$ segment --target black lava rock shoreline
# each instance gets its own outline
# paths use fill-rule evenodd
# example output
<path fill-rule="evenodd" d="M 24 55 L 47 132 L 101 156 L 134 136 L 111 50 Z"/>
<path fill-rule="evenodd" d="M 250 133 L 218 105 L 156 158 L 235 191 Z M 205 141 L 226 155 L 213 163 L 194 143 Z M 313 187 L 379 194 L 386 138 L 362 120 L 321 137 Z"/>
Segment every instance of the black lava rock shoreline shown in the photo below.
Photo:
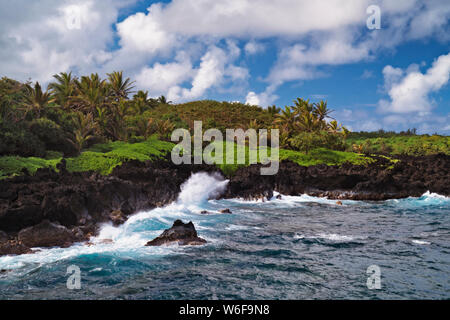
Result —
<path fill-rule="evenodd" d="M 114 169 L 110 176 L 102 176 L 94 172 L 70 173 L 65 170 L 64 163 L 59 166 L 59 173 L 49 169 L 39 169 L 35 175 L 26 175 L 0 181 L 0 255 L 31 253 L 31 247 L 68 246 L 75 242 L 86 241 L 98 232 L 99 224 L 110 221 L 117 225 L 125 222 L 128 216 L 138 211 L 165 205 L 176 200 L 182 183 L 186 181 L 192 173 L 203 171 L 210 172 L 221 172 L 215 166 L 205 165 L 175 165 L 166 159 L 153 162 L 144 162 L 130 161 Z M 393 164 L 383 157 L 377 157 L 377 162 L 366 167 L 348 164 L 337 166 L 318 165 L 309 167 L 303 167 L 289 161 L 281 162 L 278 174 L 271 176 L 260 176 L 260 165 L 254 165 L 237 170 L 229 179 L 228 187 L 222 197 L 251 199 L 260 198 L 271 198 L 274 190 L 286 195 L 297 195 L 305 193 L 314 196 L 325 196 L 332 199 L 381 200 L 422 195 L 425 191 L 435 192 L 446 196 L 450 196 L 450 155 L 434 155 L 423 157 L 402 157 L 400 162 Z"/>

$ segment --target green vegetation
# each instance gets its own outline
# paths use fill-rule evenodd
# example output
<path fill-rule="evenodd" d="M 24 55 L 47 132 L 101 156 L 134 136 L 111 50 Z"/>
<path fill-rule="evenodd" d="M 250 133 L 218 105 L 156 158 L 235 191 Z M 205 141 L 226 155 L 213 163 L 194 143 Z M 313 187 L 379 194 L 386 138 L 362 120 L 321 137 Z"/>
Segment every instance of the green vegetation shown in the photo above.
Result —
<path fill-rule="evenodd" d="M 318 148 L 313 150 L 308 154 L 291 150 L 280 150 L 280 160 L 290 160 L 300 165 L 305 166 L 310 166 L 319 164 L 334 165 L 341 165 L 345 163 L 349 163 L 357 165 L 367 165 L 376 161 L 373 158 L 359 154 L 351 152 L 346 152 L 326 149 L 324 148 Z"/>
<path fill-rule="evenodd" d="M 25 158 L 18 156 L 4 156 L 0 158 L 0 180 L 9 177 L 23 174 L 23 170 L 26 169 L 28 173 L 33 174 L 40 168 L 44 168 L 46 167 L 55 169 L 57 164 L 62 159 L 54 159 L 48 160 L 40 158 L 32 157 Z"/>
<path fill-rule="evenodd" d="M 172 143 L 159 140 L 155 137 L 153 137 L 146 141 L 132 144 L 119 141 L 112 142 L 104 144 L 99 144 L 95 145 L 87 151 L 83 152 L 80 156 L 67 159 L 67 170 L 71 172 L 80 172 L 92 170 L 104 175 L 110 174 L 115 166 L 121 165 L 124 162 L 132 160 L 144 161 L 151 160 L 155 160 L 163 157 L 170 152 L 174 145 Z"/>
<path fill-rule="evenodd" d="M 401 154 L 424 155 L 439 153 L 450 154 L 449 137 L 433 135 L 416 135 L 415 129 L 399 133 L 381 131 L 352 133 L 332 118 L 332 111 L 324 100 L 316 103 L 299 98 L 293 101 L 293 105 L 280 108 L 273 106 L 266 109 L 236 102 L 221 102 L 210 100 L 196 101 L 175 105 L 164 97 L 151 98 L 147 91 L 134 91 L 134 82 L 123 76 L 122 72 L 111 72 L 106 79 L 101 79 L 98 74 L 76 77 L 69 73 L 61 73 L 56 75 L 45 91 L 39 83 L 23 83 L 7 78 L 0 79 L 0 179 L 8 176 L 22 174 L 24 169 L 33 174 L 38 168 L 48 167 L 53 168 L 64 157 L 69 171 L 85 171 L 92 170 L 108 175 L 114 167 L 130 160 L 144 161 L 157 159 L 169 152 L 174 144 L 170 142 L 170 134 L 176 128 L 186 128 L 193 134 L 194 121 L 202 121 L 203 130 L 216 128 L 225 133 L 225 129 L 267 129 L 269 143 L 273 129 L 280 129 L 280 157 L 307 166 L 316 164 L 339 165 L 346 162 L 365 165 L 374 160 L 368 155 L 373 154 L 397 155 Z M 219 165 L 225 172 L 232 173 L 241 165 Z"/>
<path fill-rule="evenodd" d="M 349 149 L 352 148 L 365 153 L 378 153 L 396 155 L 407 155 L 420 156 L 441 153 L 450 155 L 450 137 L 446 136 L 432 135 L 402 135 L 398 134 L 387 137 L 365 138 L 356 136 L 356 137 L 350 136 L 347 140 Z"/>
<path fill-rule="evenodd" d="M 322 148 L 316 148 L 307 153 L 293 150 L 279 149 L 279 157 L 280 161 L 285 160 L 289 160 L 303 166 L 309 166 L 321 164 L 330 165 L 340 165 L 347 163 L 366 166 L 376 161 L 374 158 L 361 154 L 350 152 L 339 151 Z M 245 164 L 237 164 L 238 145 L 234 143 L 234 154 L 235 164 L 226 164 L 226 152 L 224 144 L 220 143 L 212 143 L 215 147 L 216 152 L 212 152 L 212 157 L 215 157 L 217 152 L 219 158 L 223 159 L 221 164 L 217 166 L 226 174 L 233 174 L 238 168 L 249 165 L 250 157 L 250 151 L 254 152 L 253 157 L 260 163 L 275 158 L 272 157 L 272 148 L 258 147 L 258 150 L 252 150 L 247 146 L 240 146 L 245 152 Z M 208 158 L 210 162 L 213 158 Z M 396 160 L 391 160 L 394 164 Z"/>
<path fill-rule="evenodd" d="M 161 159 L 170 152 L 174 145 L 172 143 L 159 140 L 155 137 L 152 137 L 146 141 L 132 144 L 119 141 L 95 145 L 88 150 L 76 157 L 66 158 L 66 166 L 68 171 L 73 172 L 95 171 L 104 175 L 110 174 L 115 167 L 127 161 L 134 160 L 143 161 Z M 31 174 L 35 173 L 38 168 L 51 168 L 56 169 L 56 165 L 61 161 L 62 157 L 58 154 L 50 153 L 51 159 L 45 159 L 33 157 L 7 156 L 0 157 L 0 179 L 21 174 L 24 167 Z"/>

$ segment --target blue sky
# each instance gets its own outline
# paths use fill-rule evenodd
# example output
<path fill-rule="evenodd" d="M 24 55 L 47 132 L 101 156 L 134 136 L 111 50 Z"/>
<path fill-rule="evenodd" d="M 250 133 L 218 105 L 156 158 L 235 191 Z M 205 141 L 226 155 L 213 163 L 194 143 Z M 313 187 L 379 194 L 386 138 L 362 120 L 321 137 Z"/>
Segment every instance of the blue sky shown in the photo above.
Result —
<path fill-rule="evenodd" d="M 54 73 L 72 71 L 78 75 L 95 72 L 103 76 L 114 70 L 122 70 L 136 82 L 137 88 L 147 90 L 153 96 L 164 95 L 175 102 L 203 99 L 239 101 L 264 107 L 274 104 L 281 107 L 291 104 L 297 96 L 314 101 L 325 99 L 334 111 L 334 117 L 353 130 L 403 130 L 414 127 L 423 133 L 450 134 L 450 0 L 329 0 L 325 1 L 275 0 L 174 0 L 170 1 L 118 0 L 46 0 L 31 3 L 25 0 L 0 3 L 0 75 L 22 80 L 32 79 L 48 85 Z M 366 23 L 375 11 L 366 11 L 373 4 L 380 10 L 381 29 L 369 30 Z"/>

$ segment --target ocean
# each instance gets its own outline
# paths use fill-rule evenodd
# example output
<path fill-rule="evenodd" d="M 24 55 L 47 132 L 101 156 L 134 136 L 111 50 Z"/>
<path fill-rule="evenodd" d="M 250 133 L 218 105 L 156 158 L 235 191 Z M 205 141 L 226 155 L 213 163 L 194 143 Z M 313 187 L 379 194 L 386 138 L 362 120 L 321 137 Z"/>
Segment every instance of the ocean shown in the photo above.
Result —
<path fill-rule="evenodd" d="M 213 200 L 226 186 L 227 182 L 217 176 L 197 172 L 183 185 L 178 201 L 164 207 L 137 213 L 121 226 L 104 225 L 92 245 L 78 244 L 68 248 L 42 248 L 35 254 L 0 257 L 0 299 L 7 299 L 431 299 L 450 299 L 450 198 L 427 192 L 422 197 L 383 201 L 357 201 L 343 200 L 340 206 L 333 200 L 304 195 L 275 197 L 269 201 L 246 201 L 239 199 Z M 145 247 L 145 243 L 171 226 L 176 219 L 193 222 L 198 232 L 208 243 L 202 246 L 185 246 Z M 368 279 L 373 275 L 367 271 L 370 266 L 379 268 L 380 289 L 369 288 Z M 74 266 L 80 270 L 80 289 L 72 289 L 67 284 Z M 233 214 L 218 214 L 219 209 L 229 208 Z M 203 209 L 213 213 L 208 215 L 200 214 Z"/>

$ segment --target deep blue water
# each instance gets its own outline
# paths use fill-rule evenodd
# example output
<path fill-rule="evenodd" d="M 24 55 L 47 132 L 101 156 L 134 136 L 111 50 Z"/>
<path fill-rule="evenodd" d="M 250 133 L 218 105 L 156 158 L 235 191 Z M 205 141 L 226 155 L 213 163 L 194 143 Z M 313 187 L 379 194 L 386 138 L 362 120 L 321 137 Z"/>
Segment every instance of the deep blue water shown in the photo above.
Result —
<path fill-rule="evenodd" d="M 264 202 L 249 202 L 234 200 L 207 201 L 208 197 L 219 191 L 226 184 L 204 174 L 197 174 L 185 185 L 177 203 L 133 216 L 120 228 L 105 226 L 93 246 L 79 245 L 64 249 L 46 249 L 31 255 L 0 257 L 0 269 L 11 270 L 0 274 L 0 298 L 5 299 L 71 299 L 75 298 L 100 299 L 421 299 L 450 299 L 450 199 L 434 194 L 426 194 L 422 197 L 378 202 L 344 201 L 342 207 L 334 201 L 306 196 L 290 197 Z M 185 247 L 144 247 L 146 242 L 158 235 L 178 218 L 186 222 L 193 221 L 200 236 L 208 240 L 208 245 Z M 381 271 L 381 290 L 369 290 L 366 285 L 367 277 L 366 270 L 371 265 L 378 265 Z M 81 270 L 81 290 L 67 289 L 67 267 L 76 264 Z M 229 207 L 234 214 L 200 215 L 201 210 L 215 211 Z M 112 239 L 114 243 L 101 243 L 102 239 Z"/>

